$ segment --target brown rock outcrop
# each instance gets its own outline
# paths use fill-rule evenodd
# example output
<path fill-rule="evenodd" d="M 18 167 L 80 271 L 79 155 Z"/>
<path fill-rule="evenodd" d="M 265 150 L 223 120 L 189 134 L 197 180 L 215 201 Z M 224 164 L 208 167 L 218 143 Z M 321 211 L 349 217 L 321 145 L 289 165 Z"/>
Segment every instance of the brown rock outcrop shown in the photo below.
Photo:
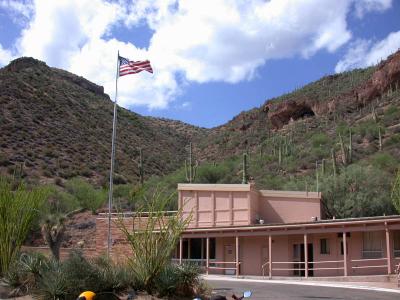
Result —
<path fill-rule="evenodd" d="M 388 90 L 400 86 L 400 50 L 392 55 L 386 60 L 379 65 L 369 80 L 356 87 L 352 90 L 341 95 L 324 101 L 317 101 L 313 99 L 300 99 L 288 100 L 281 102 L 269 102 L 264 105 L 263 110 L 267 115 L 273 126 L 276 129 L 282 128 L 286 124 L 288 124 L 291 119 L 295 120 L 309 116 L 330 114 L 335 112 L 336 108 L 340 106 L 343 111 L 351 111 L 365 106 L 384 93 Z"/>

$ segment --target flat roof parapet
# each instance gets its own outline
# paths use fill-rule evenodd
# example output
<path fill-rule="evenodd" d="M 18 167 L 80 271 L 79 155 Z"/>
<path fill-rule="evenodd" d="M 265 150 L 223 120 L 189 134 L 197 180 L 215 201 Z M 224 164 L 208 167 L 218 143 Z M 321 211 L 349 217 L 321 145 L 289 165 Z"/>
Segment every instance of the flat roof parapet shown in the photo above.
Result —
<path fill-rule="evenodd" d="M 179 183 L 178 186 L 178 190 L 185 191 L 250 191 L 254 188 L 252 184 L 203 184 L 183 183 Z"/>

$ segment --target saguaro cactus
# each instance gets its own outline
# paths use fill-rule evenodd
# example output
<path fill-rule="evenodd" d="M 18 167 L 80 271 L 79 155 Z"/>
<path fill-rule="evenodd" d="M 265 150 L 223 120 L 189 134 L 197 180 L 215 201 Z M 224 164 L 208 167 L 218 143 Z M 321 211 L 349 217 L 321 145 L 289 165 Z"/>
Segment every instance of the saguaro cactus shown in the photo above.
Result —
<path fill-rule="evenodd" d="M 193 143 L 189 143 L 189 164 L 186 159 L 185 162 L 185 168 L 186 178 L 187 182 L 192 183 L 195 179 L 197 170 L 198 164 L 197 160 L 195 164 L 193 164 L 192 144 Z"/>
<path fill-rule="evenodd" d="M 144 174 L 143 161 L 143 157 L 142 148 L 139 148 L 139 158 L 138 165 L 139 177 L 139 181 L 142 186 L 144 182 Z"/>
<path fill-rule="evenodd" d="M 348 163 L 351 163 L 352 161 L 352 131 L 350 127 L 349 132 L 349 140 L 348 155 Z"/>
<path fill-rule="evenodd" d="M 332 166 L 334 178 L 336 180 L 337 169 L 336 160 L 335 150 L 332 147 L 331 152 L 332 162 Z"/>
<path fill-rule="evenodd" d="M 248 172 L 247 157 L 247 153 L 244 153 L 243 156 L 242 169 L 243 167 L 242 172 L 242 184 L 247 184 L 248 182 L 248 174 L 247 170 Z"/>
<path fill-rule="evenodd" d="M 342 161 L 344 165 L 347 165 L 348 160 L 347 159 L 347 152 L 344 145 L 343 139 L 340 133 L 339 134 L 339 143 L 341 148 L 342 156 Z"/>

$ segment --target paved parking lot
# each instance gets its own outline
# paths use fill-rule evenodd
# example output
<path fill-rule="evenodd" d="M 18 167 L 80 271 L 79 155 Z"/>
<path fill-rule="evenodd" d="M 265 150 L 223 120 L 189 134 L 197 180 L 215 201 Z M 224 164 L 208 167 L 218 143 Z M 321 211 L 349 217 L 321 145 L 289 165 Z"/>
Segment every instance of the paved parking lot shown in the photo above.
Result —
<path fill-rule="evenodd" d="M 251 290 L 253 293 L 251 300 L 261 299 L 282 300 L 303 300 L 307 299 L 318 300 L 394 300 L 400 300 L 400 293 L 381 292 L 370 290 L 364 290 L 345 288 L 328 287 L 288 284 L 274 283 L 250 282 L 211 280 L 207 280 L 208 284 L 212 287 L 215 293 L 227 296 L 227 299 L 231 299 L 231 294 L 241 295 L 246 290 Z"/>

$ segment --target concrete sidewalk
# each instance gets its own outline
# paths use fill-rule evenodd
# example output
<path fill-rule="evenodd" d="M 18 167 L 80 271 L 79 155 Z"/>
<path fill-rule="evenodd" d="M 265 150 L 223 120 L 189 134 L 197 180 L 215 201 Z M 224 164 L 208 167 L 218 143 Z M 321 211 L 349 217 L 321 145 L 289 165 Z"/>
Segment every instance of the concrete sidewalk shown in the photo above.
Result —
<path fill-rule="evenodd" d="M 397 280 L 395 276 L 370 276 L 336 277 L 303 278 L 283 277 L 269 279 L 258 276 L 238 276 L 240 277 L 224 275 L 203 275 L 203 278 L 208 281 L 220 281 L 243 282 L 249 282 L 271 284 L 281 284 L 296 285 L 313 286 L 330 287 L 345 288 L 365 290 L 383 291 L 386 292 L 400 293 L 400 289 L 397 285 Z"/>

